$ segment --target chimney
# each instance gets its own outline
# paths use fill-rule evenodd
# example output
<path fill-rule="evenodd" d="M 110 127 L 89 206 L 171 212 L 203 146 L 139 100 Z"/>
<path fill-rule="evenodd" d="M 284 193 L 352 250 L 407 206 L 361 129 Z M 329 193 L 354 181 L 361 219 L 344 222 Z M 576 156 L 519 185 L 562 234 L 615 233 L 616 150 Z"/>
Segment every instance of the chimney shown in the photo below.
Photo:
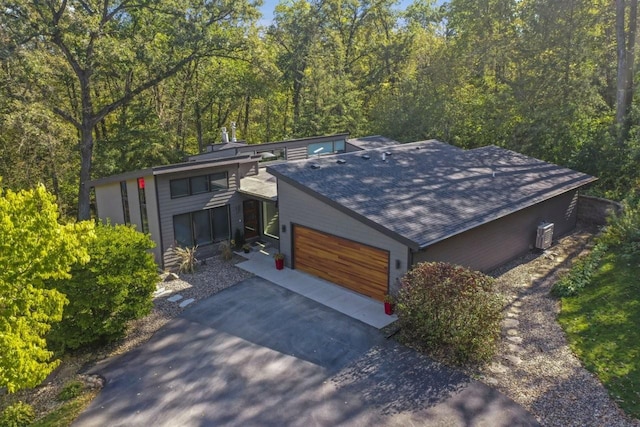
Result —
<path fill-rule="evenodd" d="M 237 141 L 236 134 L 236 122 L 231 122 L 231 133 L 232 137 L 231 141 L 233 142 L 235 142 Z"/>
<path fill-rule="evenodd" d="M 222 143 L 227 143 L 229 142 L 229 138 L 226 127 L 222 127 L 221 129 L 222 137 Z"/>

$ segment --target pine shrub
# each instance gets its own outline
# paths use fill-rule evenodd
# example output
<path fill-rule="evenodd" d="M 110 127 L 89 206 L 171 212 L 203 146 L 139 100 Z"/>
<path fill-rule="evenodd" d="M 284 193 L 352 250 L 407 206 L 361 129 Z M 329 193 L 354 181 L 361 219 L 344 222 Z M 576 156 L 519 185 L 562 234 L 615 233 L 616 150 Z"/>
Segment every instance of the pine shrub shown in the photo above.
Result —
<path fill-rule="evenodd" d="M 503 299 L 494 292 L 494 279 L 481 273 L 458 266 L 440 262 L 419 263 L 402 278 L 396 306 L 402 333 L 401 338 L 409 344 L 425 350 L 435 356 L 455 364 L 477 363 L 487 361 L 495 354 L 500 336 L 500 324 L 502 317 Z"/>

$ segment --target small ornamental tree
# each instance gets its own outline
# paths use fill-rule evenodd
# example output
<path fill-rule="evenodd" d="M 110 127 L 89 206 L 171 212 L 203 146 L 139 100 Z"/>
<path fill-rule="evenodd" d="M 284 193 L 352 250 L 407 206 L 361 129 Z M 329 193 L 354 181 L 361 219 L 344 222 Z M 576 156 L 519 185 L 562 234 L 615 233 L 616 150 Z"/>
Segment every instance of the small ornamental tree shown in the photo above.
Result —
<path fill-rule="evenodd" d="M 83 265 L 89 258 L 85 246 L 94 236 L 92 222 L 60 225 L 55 197 L 47 192 L 43 185 L 33 189 L 16 192 L 0 189 L 0 387 L 6 387 L 9 392 L 36 386 L 57 366 L 58 362 L 51 360 L 53 353 L 48 350 L 44 338 L 51 325 L 60 320 L 66 300 L 64 294 L 55 289 L 46 288 L 46 281 L 53 279 L 68 279 L 72 264 Z"/>
<path fill-rule="evenodd" d="M 87 265 L 78 264 L 73 267 L 71 278 L 53 282 L 52 286 L 67 296 L 69 303 L 65 308 L 62 321 L 53 327 L 47 338 L 51 347 L 58 351 L 111 342 L 124 336 L 128 321 L 139 318 L 149 313 L 152 307 L 152 295 L 158 280 L 157 267 L 149 250 L 155 246 L 149 236 L 139 232 L 130 226 L 120 225 L 98 224 L 95 229 L 97 237 L 88 247 L 91 259 Z"/>
<path fill-rule="evenodd" d="M 462 267 L 440 262 L 419 263 L 402 278 L 396 306 L 401 328 L 403 340 L 446 360 L 459 364 L 488 361 L 495 353 L 500 335 L 500 324 L 502 317 L 502 299 L 493 291 L 494 281 L 491 277 Z"/>

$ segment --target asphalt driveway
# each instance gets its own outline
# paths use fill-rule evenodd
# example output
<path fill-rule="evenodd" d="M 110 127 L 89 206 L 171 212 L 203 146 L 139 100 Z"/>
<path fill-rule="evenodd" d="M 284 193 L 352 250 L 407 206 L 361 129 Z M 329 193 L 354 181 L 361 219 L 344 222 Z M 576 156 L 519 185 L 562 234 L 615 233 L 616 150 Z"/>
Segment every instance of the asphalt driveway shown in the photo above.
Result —
<path fill-rule="evenodd" d="M 151 340 L 131 352 L 98 365 L 91 371 L 105 376 L 106 386 L 74 424 L 78 426 L 283 426 L 459 425 L 498 426 L 537 425 L 533 417 L 518 405 L 498 392 L 454 370 L 444 367 L 417 353 L 381 336 L 378 330 L 255 276 L 221 292 L 191 308 L 157 332 Z"/>

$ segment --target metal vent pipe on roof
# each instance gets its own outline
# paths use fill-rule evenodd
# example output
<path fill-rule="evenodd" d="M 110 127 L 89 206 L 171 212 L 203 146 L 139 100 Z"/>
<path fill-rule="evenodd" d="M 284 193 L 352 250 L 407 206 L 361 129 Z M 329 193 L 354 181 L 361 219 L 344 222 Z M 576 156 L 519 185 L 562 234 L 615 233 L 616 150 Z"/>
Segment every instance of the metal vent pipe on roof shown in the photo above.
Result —
<path fill-rule="evenodd" d="M 232 136 L 231 140 L 232 142 L 236 142 L 237 141 L 236 134 L 236 122 L 231 122 L 231 136 Z"/>
<path fill-rule="evenodd" d="M 222 139 L 222 143 L 227 143 L 229 142 L 229 138 L 226 127 L 222 127 L 221 129 Z"/>

